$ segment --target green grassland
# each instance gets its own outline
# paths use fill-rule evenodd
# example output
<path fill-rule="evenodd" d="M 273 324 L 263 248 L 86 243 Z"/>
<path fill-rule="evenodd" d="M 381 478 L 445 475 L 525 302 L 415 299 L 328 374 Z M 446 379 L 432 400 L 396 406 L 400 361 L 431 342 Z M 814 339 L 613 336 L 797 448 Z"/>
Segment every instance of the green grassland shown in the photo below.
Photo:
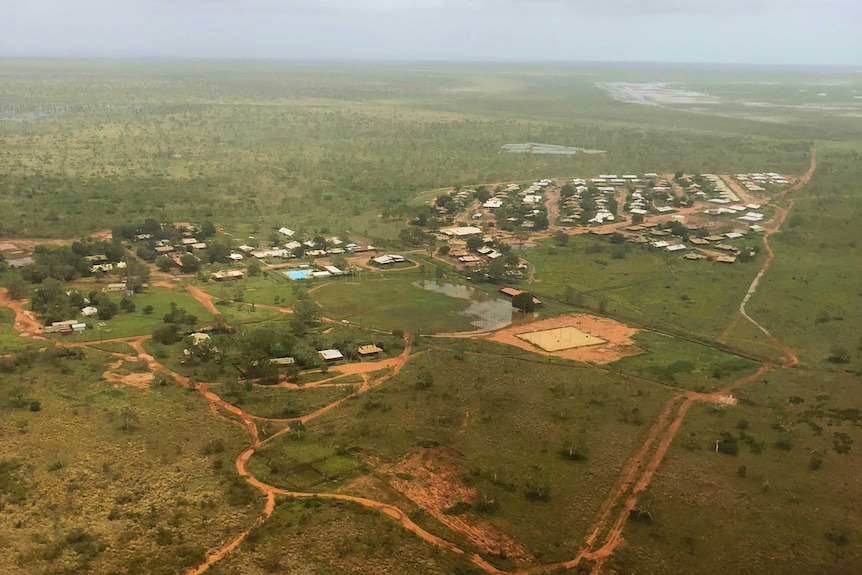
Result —
<path fill-rule="evenodd" d="M 652 523 L 631 522 L 626 531 L 626 545 L 615 554 L 609 566 L 620 572 L 636 574 L 670 570 L 708 574 L 734 572 L 767 573 L 854 573 L 862 559 L 862 541 L 858 536 L 862 511 L 858 497 L 860 463 L 857 451 L 862 440 L 858 399 L 859 379 L 848 375 L 798 372 L 775 372 L 739 391 L 739 405 L 721 410 L 704 405 L 693 406 L 656 477 L 638 505 L 652 514 Z M 715 441 L 728 432 L 738 447 L 738 455 L 715 453 Z"/>
<path fill-rule="evenodd" d="M 15 312 L 11 308 L 5 307 L 0 307 L 0 350 L 3 354 L 18 351 L 27 348 L 38 347 L 39 342 L 26 338 L 22 338 L 14 326 L 15 320 Z"/>
<path fill-rule="evenodd" d="M 110 319 L 102 321 L 95 318 L 87 320 L 94 327 L 81 333 L 68 336 L 54 336 L 63 340 L 78 341 L 97 341 L 101 339 L 108 339 L 147 335 L 151 334 L 153 330 L 162 325 L 164 316 L 170 312 L 172 303 L 197 317 L 197 325 L 203 325 L 212 320 L 213 316 L 207 309 L 189 294 L 180 288 L 174 289 L 152 288 L 147 291 L 134 296 L 135 311 L 130 313 L 120 312 Z M 118 294 L 110 294 L 118 305 L 122 296 Z M 143 311 L 148 305 L 153 307 L 152 313 L 147 314 Z"/>
<path fill-rule="evenodd" d="M 418 329 L 424 333 L 466 331 L 473 329 L 470 318 L 459 313 L 467 309 L 469 305 L 468 301 L 423 289 L 414 285 L 416 278 L 412 276 L 407 278 L 395 277 L 353 282 L 335 282 L 315 290 L 313 295 L 323 308 L 325 315 L 334 319 L 346 320 L 366 326 L 389 330 L 396 329 L 412 332 Z"/>
<path fill-rule="evenodd" d="M 573 557 L 604 496 L 608 493 L 626 456 L 644 434 L 671 392 L 662 386 L 580 366 L 573 363 L 548 363 L 545 358 L 524 352 L 510 358 L 511 350 L 499 345 L 471 343 L 467 351 L 461 350 L 462 342 L 440 345 L 435 341 L 434 347 L 416 356 L 398 376 L 377 389 L 309 423 L 307 438 L 281 437 L 255 454 L 249 468 L 279 485 L 327 490 L 352 478 L 361 468 L 316 487 L 301 464 L 317 459 L 339 462 L 353 451 L 392 463 L 424 446 L 446 445 L 464 456 L 458 476 L 468 486 L 493 492 L 500 502 L 498 510 L 484 518 L 519 541 L 543 563 Z M 531 479 L 549 483 L 551 495 L 549 501 L 531 501 L 524 491 Z M 587 452 L 585 461 L 571 461 L 560 455 L 568 440 L 577 442 Z M 417 389 L 417 377 L 424 369 L 433 372 L 433 384 L 427 389 Z M 546 530 L 547 513 L 553 513 L 558 522 L 553 534 Z M 278 465 L 286 459 L 293 463 L 285 468 Z"/>
<path fill-rule="evenodd" d="M 239 429 L 212 416 L 205 402 L 197 395 L 175 386 L 152 391 L 116 386 L 100 380 L 108 355 L 89 350 L 82 359 L 47 352 L 23 361 L 16 371 L 0 376 L 2 421 L 0 439 L 0 499 L 3 555 L 7 558 L 5 573 L 140 572 L 168 574 L 200 561 L 206 552 L 253 522 L 258 504 L 257 493 L 236 478 L 231 461 L 247 440 Z M 135 415 L 126 430 L 123 410 L 128 407 Z"/>
<path fill-rule="evenodd" d="M 264 275 L 253 277 L 247 276 L 241 279 L 227 282 L 199 282 L 194 284 L 221 301 L 230 301 L 235 300 L 235 296 L 241 293 L 243 302 L 256 304 L 273 305 L 280 307 L 289 307 L 294 301 L 295 297 L 292 282 L 282 275 L 282 270 L 271 270 Z"/>
<path fill-rule="evenodd" d="M 297 418 L 311 413 L 337 400 L 354 391 L 352 385 L 346 385 L 342 387 L 323 387 L 301 388 L 297 390 L 282 388 L 276 388 L 256 387 L 250 391 L 240 390 L 234 393 L 223 394 L 223 398 L 240 407 L 249 414 L 265 418 L 286 419 Z"/>
<path fill-rule="evenodd" d="M 646 353 L 628 357 L 617 361 L 607 366 L 611 371 L 636 375 L 658 381 L 674 387 L 702 392 L 709 392 L 718 390 L 735 380 L 756 370 L 758 364 L 746 358 L 735 356 L 708 346 L 652 332 L 640 332 L 633 337 L 637 346 L 644 349 Z"/>
<path fill-rule="evenodd" d="M 758 270 L 757 259 L 750 263 L 731 266 L 707 261 L 687 261 L 678 256 L 649 247 L 629 246 L 623 259 L 612 258 L 610 243 L 605 239 L 583 235 L 571 237 L 567 247 L 562 248 L 541 242 L 536 248 L 524 251 L 522 256 L 534 263 L 536 283 L 529 288 L 541 298 L 562 299 L 566 287 L 570 286 L 576 291 L 585 295 L 585 304 L 596 309 L 602 299 L 606 300 L 607 313 L 624 320 L 628 319 L 660 329 L 680 331 L 706 338 L 714 338 L 721 333 Z"/>
<path fill-rule="evenodd" d="M 465 575 L 476 575 L 482 572 L 462 556 L 437 550 L 376 512 L 351 503 L 312 499 L 295 500 L 286 498 L 280 499 L 274 513 L 265 526 L 255 529 L 241 545 L 238 553 L 230 555 L 210 570 L 213 575 L 263 575 L 271 573 L 298 572 L 322 575 L 335 572 L 348 572 L 398 575 L 405 572 L 432 575 L 443 573 L 457 573 Z"/>

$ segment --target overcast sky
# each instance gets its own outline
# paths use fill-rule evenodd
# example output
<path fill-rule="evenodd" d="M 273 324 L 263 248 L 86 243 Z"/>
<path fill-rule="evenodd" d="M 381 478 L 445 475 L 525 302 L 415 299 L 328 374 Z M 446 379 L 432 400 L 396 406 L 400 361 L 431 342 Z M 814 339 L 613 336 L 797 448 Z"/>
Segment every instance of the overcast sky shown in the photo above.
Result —
<path fill-rule="evenodd" d="M 321 59 L 512 61 L 636 61 L 825 65 L 862 65 L 862 0 L 0 0 L 0 56 Z"/>

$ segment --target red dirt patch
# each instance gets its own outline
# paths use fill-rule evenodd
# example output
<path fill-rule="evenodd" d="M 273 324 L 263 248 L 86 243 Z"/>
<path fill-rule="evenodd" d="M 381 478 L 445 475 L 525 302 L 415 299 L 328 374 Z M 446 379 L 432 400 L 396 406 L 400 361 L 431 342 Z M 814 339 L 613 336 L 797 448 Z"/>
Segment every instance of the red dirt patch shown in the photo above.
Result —
<path fill-rule="evenodd" d="M 611 319 L 588 315 L 569 315 L 532 322 L 503 329 L 484 336 L 485 339 L 507 344 L 538 353 L 549 354 L 556 357 L 600 364 L 610 363 L 624 357 L 638 354 L 643 351 L 636 346 L 631 338 L 638 330 L 627 326 Z M 584 347 L 567 349 L 551 352 L 547 352 L 536 346 L 517 337 L 517 335 L 536 331 L 548 330 L 563 327 L 573 327 L 604 339 L 607 343 Z"/>
<path fill-rule="evenodd" d="M 461 502 L 473 504 L 477 498 L 475 490 L 465 486 L 458 481 L 457 476 L 468 472 L 473 466 L 457 451 L 443 447 L 420 449 L 391 466 L 380 467 L 379 471 L 392 474 L 390 485 L 450 529 L 464 536 L 483 551 L 497 555 L 503 555 L 519 563 L 530 563 L 535 558 L 507 534 L 483 520 L 469 515 L 447 515 L 443 511 Z"/>

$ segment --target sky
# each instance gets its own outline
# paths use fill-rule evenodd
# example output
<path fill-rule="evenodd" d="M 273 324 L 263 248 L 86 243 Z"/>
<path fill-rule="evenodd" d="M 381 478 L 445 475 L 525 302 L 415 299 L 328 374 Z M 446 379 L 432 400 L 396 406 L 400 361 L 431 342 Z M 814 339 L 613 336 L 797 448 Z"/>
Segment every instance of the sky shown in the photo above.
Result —
<path fill-rule="evenodd" d="M 230 59 L 567 62 L 590 61 L 740 63 L 744 64 L 862 66 L 862 0 L 0 0 L 0 57 L 191 58 Z"/>

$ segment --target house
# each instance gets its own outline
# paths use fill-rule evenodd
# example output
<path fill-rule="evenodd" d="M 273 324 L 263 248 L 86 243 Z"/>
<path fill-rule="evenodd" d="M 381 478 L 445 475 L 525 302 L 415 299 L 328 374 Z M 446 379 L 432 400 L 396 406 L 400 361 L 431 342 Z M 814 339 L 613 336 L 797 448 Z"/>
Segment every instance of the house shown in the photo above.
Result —
<path fill-rule="evenodd" d="M 187 246 L 199 243 L 197 239 L 193 237 L 185 237 L 187 238 L 182 238 L 181 241 L 182 245 Z"/>
<path fill-rule="evenodd" d="M 199 242 L 192 244 L 192 248 L 198 250 L 202 249 L 206 249 L 207 245 L 205 242 Z"/>
<path fill-rule="evenodd" d="M 496 199 L 490 199 L 483 203 L 483 208 L 492 209 L 500 208 L 503 204 L 502 200 Z"/>
<path fill-rule="evenodd" d="M 324 268 L 331 275 L 335 276 L 339 276 L 344 275 L 344 272 L 340 269 L 338 267 L 329 265 L 325 265 Z"/>
<path fill-rule="evenodd" d="M 295 365 L 295 359 L 292 357 L 283 357 L 277 358 L 270 359 L 270 363 L 277 365 L 279 367 L 285 367 Z"/>
<path fill-rule="evenodd" d="M 722 263 L 728 263 L 730 264 L 735 263 L 737 257 L 733 256 L 729 256 L 723 255 L 716 258 L 716 261 Z"/>
<path fill-rule="evenodd" d="M 192 345 L 195 346 L 202 345 L 210 340 L 209 334 L 202 332 L 195 332 L 189 335 Z"/>
<path fill-rule="evenodd" d="M 107 286 L 105 291 L 112 292 L 117 292 L 126 290 L 127 286 L 126 282 L 120 282 L 118 283 L 109 283 Z"/>
<path fill-rule="evenodd" d="M 478 235 L 482 233 L 481 229 L 471 226 L 459 226 L 457 227 L 446 228 L 439 230 L 444 234 L 450 237 L 465 237 L 474 235 Z"/>
<path fill-rule="evenodd" d="M 673 244 L 675 245 L 670 245 L 665 248 L 667 252 L 673 252 L 687 249 L 685 245 L 683 244 Z"/>
<path fill-rule="evenodd" d="M 244 258 L 241 254 L 235 253 L 231 253 L 227 258 L 235 262 L 241 262 Z"/>
<path fill-rule="evenodd" d="M 359 355 L 365 357 L 372 356 L 376 356 L 383 351 L 383 349 L 373 344 L 363 345 L 358 347 L 358 351 Z"/>
<path fill-rule="evenodd" d="M 287 237 L 292 237 L 295 235 L 295 231 L 285 227 L 282 227 L 278 229 L 279 233 Z"/>
<path fill-rule="evenodd" d="M 344 359 L 343 354 L 339 350 L 335 349 L 326 349 L 318 352 L 319 356 L 325 361 L 336 361 Z"/>
<path fill-rule="evenodd" d="M 498 291 L 503 294 L 510 297 L 514 297 L 526 292 L 515 288 L 508 287 L 506 288 L 502 288 Z M 537 298 L 533 296 L 532 301 L 534 305 L 541 305 L 542 302 Z"/>
<path fill-rule="evenodd" d="M 87 327 L 85 323 L 72 323 L 71 328 L 72 332 L 77 333 L 79 333 L 85 331 Z"/>
<path fill-rule="evenodd" d="M 211 277 L 215 281 L 221 281 L 231 279 L 240 279 L 244 276 L 244 272 L 240 270 L 229 270 L 227 271 L 222 271 L 213 273 Z"/>
<path fill-rule="evenodd" d="M 373 262 L 379 265 L 387 265 L 395 263 L 401 263 L 406 261 L 404 257 L 400 255 L 390 254 L 386 254 L 388 255 L 379 256 L 371 259 Z"/>
<path fill-rule="evenodd" d="M 695 260 L 699 260 L 704 259 L 707 257 L 703 254 L 692 252 L 683 256 L 683 259 L 690 260 L 694 261 Z"/>
<path fill-rule="evenodd" d="M 91 317 L 97 314 L 98 313 L 98 309 L 96 307 L 92 306 L 87 306 L 82 309 L 81 312 L 85 317 Z"/>

